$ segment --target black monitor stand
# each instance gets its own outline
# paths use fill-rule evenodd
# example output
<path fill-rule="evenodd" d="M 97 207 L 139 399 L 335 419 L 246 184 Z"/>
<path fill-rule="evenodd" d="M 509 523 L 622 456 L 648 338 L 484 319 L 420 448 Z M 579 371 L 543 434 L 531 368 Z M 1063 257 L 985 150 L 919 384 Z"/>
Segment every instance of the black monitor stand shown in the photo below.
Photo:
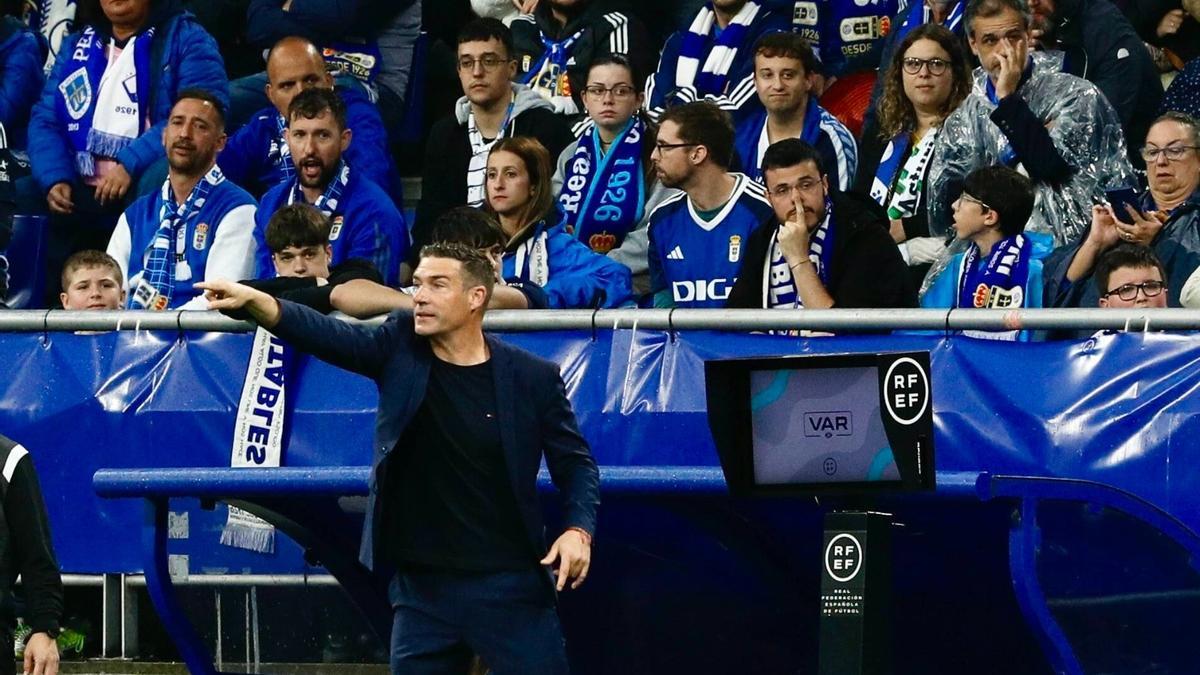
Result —
<path fill-rule="evenodd" d="M 819 675 L 883 675 L 891 672 L 890 625 L 891 565 L 890 539 L 892 520 L 889 514 L 870 512 L 830 512 L 825 518 L 822 551 L 822 572 L 819 629 Z"/>

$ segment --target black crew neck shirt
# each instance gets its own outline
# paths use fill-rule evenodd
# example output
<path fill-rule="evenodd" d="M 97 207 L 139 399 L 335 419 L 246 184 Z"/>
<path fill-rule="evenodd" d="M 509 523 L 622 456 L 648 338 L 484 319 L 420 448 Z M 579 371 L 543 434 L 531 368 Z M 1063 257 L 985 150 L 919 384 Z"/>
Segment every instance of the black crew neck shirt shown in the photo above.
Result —
<path fill-rule="evenodd" d="M 536 566 L 538 558 L 526 538 L 502 449 L 492 362 L 469 366 L 455 365 L 433 358 L 425 398 L 398 442 L 386 474 L 385 530 L 388 536 L 388 548 L 396 565 L 432 567 L 466 571 L 494 571 L 527 569 Z"/>

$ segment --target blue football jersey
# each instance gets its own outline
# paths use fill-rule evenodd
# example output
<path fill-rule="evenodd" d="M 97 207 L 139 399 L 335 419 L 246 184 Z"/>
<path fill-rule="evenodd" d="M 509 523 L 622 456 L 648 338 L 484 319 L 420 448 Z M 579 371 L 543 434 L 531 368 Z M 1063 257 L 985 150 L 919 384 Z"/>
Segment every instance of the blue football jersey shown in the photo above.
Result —
<path fill-rule="evenodd" d="M 699 217 L 686 193 L 681 193 L 661 203 L 651 214 L 649 222 L 649 261 L 652 293 L 670 289 L 674 306 L 684 308 L 722 308 L 740 272 L 750 234 L 774 214 L 763 187 L 743 174 L 735 173 L 736 185 L 730 199 L 710 222 Z"/>

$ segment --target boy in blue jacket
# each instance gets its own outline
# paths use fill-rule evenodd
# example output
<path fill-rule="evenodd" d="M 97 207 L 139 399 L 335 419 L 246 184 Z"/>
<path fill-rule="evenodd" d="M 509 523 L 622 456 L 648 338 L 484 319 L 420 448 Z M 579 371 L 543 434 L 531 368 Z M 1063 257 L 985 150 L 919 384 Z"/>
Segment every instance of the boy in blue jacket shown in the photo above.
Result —
<path fill-rule="evenodd" d="M 333 221 L 329 237 L 332 248 L 332 264 L 337 265 L 350 258 L 362 258 L 370 261 L 383 276 L 387 285 L 398 285 L 401 278 L 400 266 L 408 254 L 409 240 L 404 218 L 384 191 L 346 161 L 344 154 L 353 141 L 352 132 L 346 125 L 346 109 L 340 98 L 331 90 L 316 88 L 298 93 L 289 105 L 287 139 L 295 173 L 295 179 L 277 185 L 263 196 L 256 220 L 255 235 L 258 251 L 257 277 L 261 279 L 274 276 L 275 272 L 266 240 L 266 229 L 271 216 L 283 206 L 294 203 L 309 203 Z"/>

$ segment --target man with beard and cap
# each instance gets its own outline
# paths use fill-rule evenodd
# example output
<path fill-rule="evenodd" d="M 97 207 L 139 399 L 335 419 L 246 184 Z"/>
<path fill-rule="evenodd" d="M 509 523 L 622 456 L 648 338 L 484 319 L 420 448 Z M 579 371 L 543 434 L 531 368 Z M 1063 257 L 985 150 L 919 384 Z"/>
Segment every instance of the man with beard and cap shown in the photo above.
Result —
<path fill-rule="evenodd" d="M 266 238 L 266 230 L 272 215 L 283 206 L 294 203 L 308 203 L 324 213 L 332 222 L 329 238 L 332 249 L 331 264 L 338 265 L 348 259 L 361 258 L 371 262 L 389 285 L 397 285 L 402 278 L 400 267 L 408 252 L 408 237 L 404 219 L 385 192 L 346 160 L 345 153 L 352 143 L 352 131 L 346 125 L 346 109 L 340 97 L 330 89 L 312 88 L 295 95 L 288 109 L 287 143 L 295 171 L 295 179 L 277 185 L 263 196 L 255 229 L 258 254 L 257 277 L 264 278 L 274 277 L 275 272 Z"/>
<path fill-rule="evenodd" d="M 235 184 L 225 179 L 214 158 L 226 141 L 222 103 L 213 95 L 202 90 L 183 90 L 167 119 L 161 142 L 167 150 L 168 177 L 158 192 L 140 197 L 121 215 L 106 252 L 119 263 L 130 309 L 207 309 L 206 301 L 192 285 L 198 281 L 220 278 L 244 278 L 254 270 L 255 246 L 253 235 L 256 206 L 254 199 Z"/>
<path fill-rule="evenodd" d="M 876 308 L 916 306 L 916 299 L 903 258 L 889 236 L 887 215 L 873 200 L 832 188 L 819 151 L 801 139 L 782 139 L 767 149 L 761 164 L 774 217 L 751 234 L 746 245 L 744 268 L 728 298 L 726 307 L 779 309 Z"/>
<path fill-rule="evenodd" d="M 1152 121 L 1157 115 L 1163 95 L 1163 86 L 1151 55 L 1134 29 L 1120 10 L 1106 0 L 1030 0 L 1029 7 L 1033 15 L 1033 44 L 1043 50 L 1063 51 L 1063 71 L 1091 81 L 1102 92 L 1118 113 L 1133 163 L 1140 167 L 1142 162 L 1134 147 L 1146 134 Z"/>
<path fill-rule="evenodd" d="M 293 98 L 302 91 L 315 87 L 333 90 L 345 104 L 348 128 L 353 129 L 354 141 L 346 150 L 346 159 L 355 169 L 388 192 L 396 203 L 402 203 L 398 175 L 388 149 L 388 138 L 378 109 L 358 87 L 337 88 L 319 50 L 309 41 L 300 37 L 288 37 L 277 42 L 268 54 L 266 68 L 268 80 L 264 90 L 272 106 L 261 110 L 231 136 L 217 161 L 228 178 L 253 193 L 259 195 L 278 184 L 294 178 L 294 168 L 285 137 L 286 125 L 285 115 Z"/>
<path fill-rule="evenodd" d="M 929 187 L 930 232 L 934 236 L 945 236 L 951 233 L 952 205 L 959 197 L 965 177 L 978 168 L 999 164 L 1024 172 L 1033 183 L 1037 199 L 1026 232 L 1060 245 L 1077 240 L 1090 223 L 1092 205 L 1109 189 L 1134 183 L 1118 115 L 1103 93 L 1087 80 L 1060 71 L 1060 59 L 1030 49 L 1031 18 L 1025 0 L 970 0 L 965 13 L 969 45 L 982 64 L 975 72 L 974 92 L 945 120 L 935 146 Z"/>
<path fill-rule="evenodd" d="M 635 72 L 646 73 L 652 71 L 654 49 L 650 44 L 646 29 L 635 16 L 615 10 L 615 0 L 545 0 L 540 2 L 532 14 L 520 16 L 511 24 L 518 70 L 517 79 L 551 101 L 557 113 L 573 115 L 583 111 L 582 95 L 590 65 L 595 59 L 620 53 L 628 57 Z"/>

